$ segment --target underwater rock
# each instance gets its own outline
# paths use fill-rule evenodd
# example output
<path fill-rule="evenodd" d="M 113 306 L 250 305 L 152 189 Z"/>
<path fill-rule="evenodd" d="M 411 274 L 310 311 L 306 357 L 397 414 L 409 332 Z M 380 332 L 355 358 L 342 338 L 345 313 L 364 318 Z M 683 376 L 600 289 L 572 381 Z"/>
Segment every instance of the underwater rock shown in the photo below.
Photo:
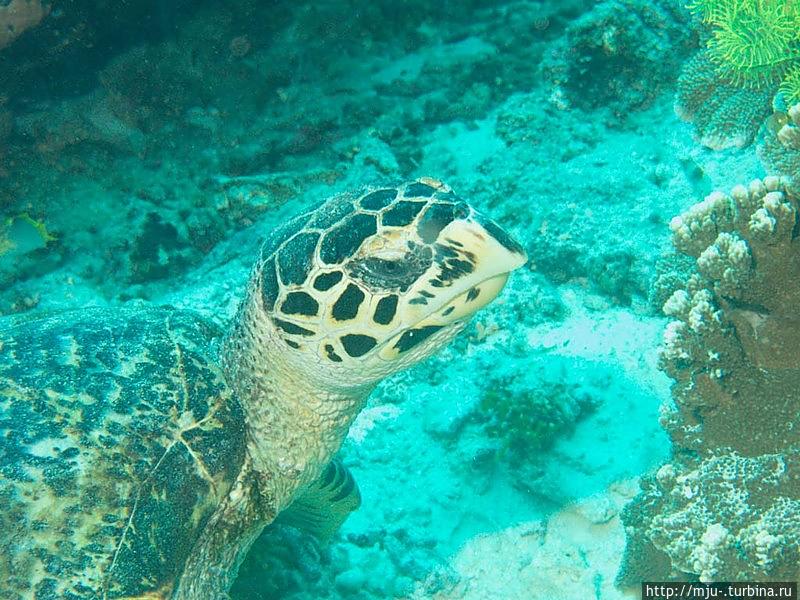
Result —
<path fill-rule="evenodd" d="M 139 283 L 162 278 L 179 273 L 195 258 L 179 230 L 171 223 L 163 221 L 161 216 L 155 212 L 151 212 L 146 215 L 140 231 L 134 240 L 129 256 L 130 282 Z"/>
<path fill-rule="evenodd" d="M 202 103 L 208 100 L 209 85 L 203 82 L 203 72 L 197 64 L 197 57 L 192 55 L 193 48 L 188 44 L 180 44 L 171 41 L 158 44 L 138 46 L 113 59 L 98 75 L 99 83 L 109 99 L 113 111 L 129 122 L 145 130 L 151 130 L 181 114 L 196 103 Z"/>
<path fill-rule="evenodd" d="M 546 229 L 542 229 L 533 236 L 528 251 L 533 267 L 556 283 L 561 284 L 580 279 L 587 279 L 596 291 L 610 297 L 616 304 L 629 305 L 634 296 L 644 296 L 647 292 L 650 275 L 646 267 L 632 249 L 622 247 L 611 249 L 596 245 L 591 239 L 571 239 L 561 234 L 562 228 L 555 223 Z M 571 216 L 566 214 L 562 218 L 566 220 Z"/>
<path fill-rule="evenodd" d="M 719 73 L 716 64 L 709 58 L 708 51 L 702 50 L 686 62 L 678 79 L 675 110 L 679 117 L 694 124 L 697 137 L 700 143 L 714 150 L 745 147 L 752 142 L 769 111 L 772 98 L 777 90 L 777 85 L 761 89 L 736 85 L 724 79 Z"/>
<path fill-rule="evenodd" d="M 538 90 L 534 93 L 513 95 L 498 110 L 496 129 L 498 135 L 508 146 L 521 145 L 539 149 L 544 139 L 552 140 L 551 146 L 548 150 L 548 158 L 557 159 L 561 162 L 565 162 L 596 147 L 603 137 L 603 123 L 599 120 L 586 118 L 578 111 L 561 110 L 548 101 L 545 92 Z"/>
<path fill-rule="evenodd" d="M 83 144 L 104 146 L 110 149 L 137 154 L 143 150 L 145 142 L 144 134 L 134 125 L 120 117 L 113 109 L 109 96 L 101 92 L 96 92 L 80 97 L 66 99 L 54 105 L 46 104 L 20 115 L 15 121 L 15 130 L 23 142 L 35 146 L 37 153 L 55 158 L 67 148 Z"/>
<path fill-rule="evenodd" d="M 545 60 L 543 70 L 552 87 L 551 100 L 566 107 L 573 107 L 587 111 L 601 107 L 609 109 L 619 117 L 649 105 L 671 79 L 676 64 L 691 38 L 691 32 L 687 26 L 688 16 L 674 1 L 660 0 L 645 3 L 634 0 L 607 0 L 596 5 L 578 19 L 569 24 L 562 40 Z"/>
<path fill-rule="evenodd" d="M 622 600 L 629 597 L 613 589 L 613 575 L 624 541 L 618 515 L 621 506 L 628 499 L 631 486 L 628 482 L 618 482 L 598 494 L 564 506 L 548 517 L 473 537 L 460 548 L 453 560 L 452 572 L 436 581 L 433 574 L 425 583 L 418 585 L 414 598 L 440 600 L 484 600 L 491 599 L 514 600 L 520 599 L 575 600 L 581 598 L 601 598 L 607 600 Z M 602 518 L 596 513 L 598 505 L 603 507 Z"/>
<path fill-rule="evenodd" d="M 52 234 L 43 220 L 34 219 L 27 212 L 0 220 L 0 286 L 8 289 L 8 293 L 0 301 L 0 314 L 25 311 L 35 307 L 39 302 L 40 292 L 24 292 L 20 289 L 14 289 L 12 284 L 22 281 L 21 273 L 29 277 L 43 274 L 55 268 L 63 262 L 63 246 L 57 236 Z"/>
<path fill-rule="evenodd" d="M 654 475 L 643 480 L 642 491 L 622 515 L 629 542 L 617 582 L 629 587 L 643 580 L 699 577 L 703 580 L 797 580 L 800 545 L 800 419 L 800 366 L 797 361 L 800 331 L 797 307 L 800 302 L 800 241 L 795 232 L 800 212 L 800 198 L 778 177 L 770 177 L 735 188 L 728 194 L 716 191 L 672 221 L 673 243 L 680 252 L 695 258 L 695 273 L 665 303 L 664 312 L 675 319 L 666 328 L 660 366 L 673 380 L 673 405 L 662 406 L 662 424 L 674 442 L 673 458 Z"/>
<path fill-rule="evenodd" d="M 476 402 L 469 398 L 461 398 L 446 404 L 439 410 L 425 413 L 423 426 L 426 433 L 432 437 L 447 441 L 455 439 L 468 420 L 473 416 L 476 409 Z M 433 389 L 428 392 L 430 402 L 435 402 L 438 396 L 437 390 Z"/>
<path fill-rule="evenodd" d="M 354 568 L 339 574 L 335 579 L 335 584 L 337 589 L 347 595 L 351 595 L 357 593 L 363 586 L 366 580 L 365 574 L 360 569 Z"/>
<path fill-rule="evenodd" d="M 40 0 L 11 0 L 0 7 L 0 49 L 8 46 L 27 30 L 37 26 L 40 22 L 51 10 L 51 6 L 47 3 Z"/>

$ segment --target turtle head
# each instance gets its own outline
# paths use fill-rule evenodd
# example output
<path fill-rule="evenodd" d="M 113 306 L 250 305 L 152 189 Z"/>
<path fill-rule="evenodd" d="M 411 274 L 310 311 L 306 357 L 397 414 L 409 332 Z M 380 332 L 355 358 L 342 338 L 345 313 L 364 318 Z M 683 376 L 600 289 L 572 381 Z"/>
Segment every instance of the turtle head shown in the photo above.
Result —
<path fill-rule="evenodd" d="M 272 326 L 270 340 L 279 346 L 281 357 L 305 378 L 339 386 L 370 386 L 389 374 L 431 355 L 453 338 L 476 312 L 497 297 L 511 272 L 526 262 L 525 250 L 499 227 L 459 198 L 445 184 L 428 178 L 395 187 L 373 189 L 357 196 L 338 196 L 283 226 L 265 243 L 251 283 L 251 294 Z"/>

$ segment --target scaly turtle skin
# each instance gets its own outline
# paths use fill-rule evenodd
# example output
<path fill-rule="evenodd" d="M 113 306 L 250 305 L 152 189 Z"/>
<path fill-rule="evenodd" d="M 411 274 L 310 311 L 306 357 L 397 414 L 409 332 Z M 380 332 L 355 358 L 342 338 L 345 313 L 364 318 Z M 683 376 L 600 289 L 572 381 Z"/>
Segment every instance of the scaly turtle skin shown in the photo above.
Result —
<path fill-rule="evenodd" d="M 190 312 L 158 309 L 136 311 L 95 309 L 31 321 L 1 335 L 3 347 L 0 357 L 0 483 L 0 596 L 7 599 L 33 597 L 40 599 L 122 597 L 145 593 L 157 586 L 165 590 L 174 582 L 202 527 L 229 490 L 243 463 L 245 452 L 244 414 L 208 349 L 221 332 Z"/>
<path fill-rule="evenodd" d="M 384 377 L 432 354 L 456 335 L 475 312 L 498 295 L 511 271 L 526 262 L 523 250 L 496 225 L 472 209 L 442 183 L 429 179 L 334 198 L 278 228 L 262 246 L 236 319 L 226 334 L 191 312 L 164 308 L 67 312 L 0 330 L 0 525 L 0 597 L 79 600 L 115 598 L 213 600 L 224 598 L 248 549 L 264 527 L 282 513 L 322 535 L 329 535 L 358 504 L 358 490 L 348 472 L 333 460 L 348 429 L 372 389 Z"/>

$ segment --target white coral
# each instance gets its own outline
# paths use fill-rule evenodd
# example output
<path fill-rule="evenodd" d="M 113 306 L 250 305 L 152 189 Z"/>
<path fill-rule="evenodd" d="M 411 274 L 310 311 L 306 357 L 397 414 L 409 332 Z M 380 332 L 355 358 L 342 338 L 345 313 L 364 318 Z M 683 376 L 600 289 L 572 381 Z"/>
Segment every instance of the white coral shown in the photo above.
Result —
<path fill-rule="evenodd" d="M 681 289 L 674 292 L 664 304 L 662 308 L 665 315 L 683 319 L 688 313 L 691 307 L 691 303 L 689 295 L 686 290 Z"/>
<path fill-rule="evenodd" d="M 716 191 L 707 196 L 703 201 L 693 206 L 681 215 L 672 219 L 670 226 L 673 233 L 673 240 L 676 248 L 685 253 L 696 256 L 715 239 L 719 231 L 730 229 L 733 224 L 735 208 L 731 199 L 722 192 Z"/>
<path fill-rule="evenodd" d="M 704 288 L 693 295 L 692 302 L 692 307 L 689 312 L 687 322 L 691 330 L 696 333 L 700 333 L 707 330 L 721 322 L 722 318 L 721 312 L 716 308 L 711 291 Z"/>
<path fill-rule="evenodd" d="M 668 323 L 664 331 L 663 338 L 663 345 L 661 355 L 664 360 L 671 362 L 690 359 L 692 357 L 685 348 L 684 335 L 686 331 L 686 326 L 683 322 L 677 321 L 673 321 Z"/>
<path fill-rule="evenodd" d="M 752 260 L 750 251 L 747 242 L 734 233 L 723 232 L 719 234 L 714 244 L 705 249 L 697 259 L 697 265 L 700 272 L 711 280 L 716 282 L 716 290 L 727 296 L 734 295 L 736 290 L 744 283 L 750 271 Z"/>
<path fill-rule="evenodd" d="M 690 559 L 693 567 L 693 572 L 698 573 L 700 581 L 709 582 L 714 580 L 719 568 L 721 561 L 719 557 L 719 548 L 727 543 L 729 536 L 728 530 L 719 522 L 708 525 L 700 539 L 700 543 L 693 551 Z"/>

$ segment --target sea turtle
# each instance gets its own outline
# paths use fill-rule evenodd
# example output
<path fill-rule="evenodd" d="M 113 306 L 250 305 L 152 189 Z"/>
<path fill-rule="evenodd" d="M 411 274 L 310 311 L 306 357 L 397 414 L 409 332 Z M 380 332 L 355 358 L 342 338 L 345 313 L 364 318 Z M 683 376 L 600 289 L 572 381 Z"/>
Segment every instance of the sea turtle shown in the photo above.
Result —
<path fill-rule="evenodd" d="M 0 331 L 0 591 L 2 599 L 71 600 L 118 598 L 215 600 L 224 598 L 247 551 L 260 532 L 283 511 L 319 533 L 329 535 L 359 503 L 358 490 L 346 469 L 334 458 L 352 421 L 379 380 L 432 354 L 455 336 L 474 313 L 496 297 L 511 272 L 527 260 L 519 244 L 435 179 L 423 180 L 336 196 L 276 229 L 263 244 L 235 319 L 227 333 L 194 312 L 165 307 L 68 311 L 16 324 Z"/>

